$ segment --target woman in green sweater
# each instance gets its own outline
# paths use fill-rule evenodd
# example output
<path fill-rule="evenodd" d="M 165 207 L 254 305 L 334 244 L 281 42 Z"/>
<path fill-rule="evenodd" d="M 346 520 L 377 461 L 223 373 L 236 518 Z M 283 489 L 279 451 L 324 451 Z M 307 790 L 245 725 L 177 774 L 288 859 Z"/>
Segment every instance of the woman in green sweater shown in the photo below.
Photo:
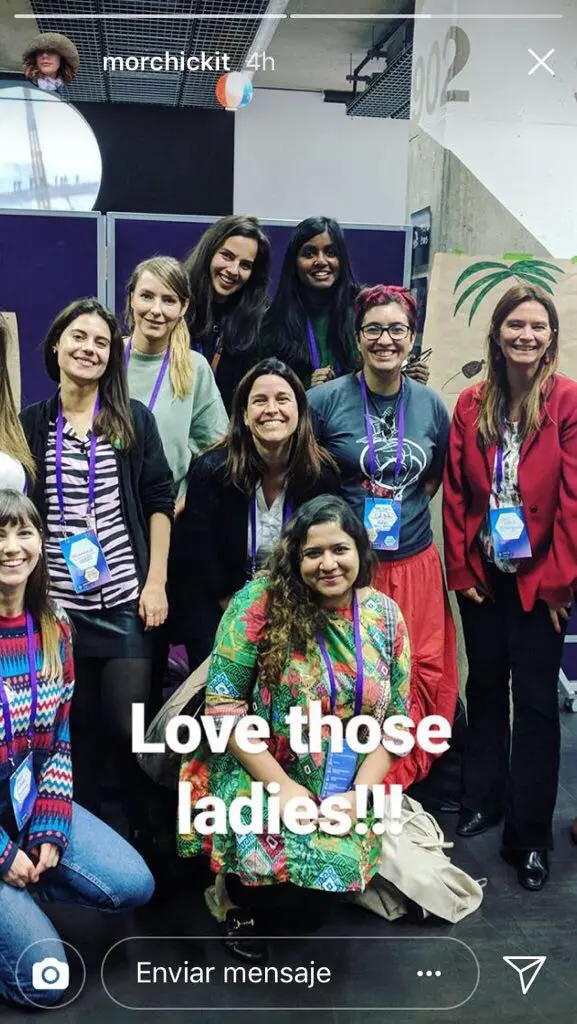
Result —
<path fill-rule="evenodd" d="M 126 318 L 132 333 L 125 346 L 128 383 L 130 396 L 144 403 L 154 414 L 167 459 L 173 474 L 177 491 L 176 516 L 184 507 L 187 473 L 192 454 L 196 454 L 224 436 L 228 427 L 228 418 L 210 366 L 204 356 L 190 348 L 189 332 L 184 318 L 189 305 L 190 297 L 188 278 L 181 264 L 171 257 L 157 256 L 140 263 L 134 270 L 127 286 Z"/>

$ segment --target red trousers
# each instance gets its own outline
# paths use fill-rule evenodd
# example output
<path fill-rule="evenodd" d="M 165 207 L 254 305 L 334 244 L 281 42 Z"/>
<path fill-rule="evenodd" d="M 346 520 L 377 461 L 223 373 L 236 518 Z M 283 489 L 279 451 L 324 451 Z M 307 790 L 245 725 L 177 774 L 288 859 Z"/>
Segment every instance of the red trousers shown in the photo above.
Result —
<path fill-rule="evenodd" d="M 380 562 L 373 581 L 374 587 L 390 597 L 399 605 L 407 625 L 411 647 L 412 664 L 409 714 L 416 726 L 426 715 L 443 715 L 452 725 L 458 693 L 458 669 L 455 627 L 445 586 L 440 557 L 435 545 L 431 544 L 424 552 L 396 561 Z M 435 756 L 423 750 L 416 743 L 411 753 L 396 760 L 386 778 L 387 783 L 400 783 L 404 789 L 425 777 Z"/>

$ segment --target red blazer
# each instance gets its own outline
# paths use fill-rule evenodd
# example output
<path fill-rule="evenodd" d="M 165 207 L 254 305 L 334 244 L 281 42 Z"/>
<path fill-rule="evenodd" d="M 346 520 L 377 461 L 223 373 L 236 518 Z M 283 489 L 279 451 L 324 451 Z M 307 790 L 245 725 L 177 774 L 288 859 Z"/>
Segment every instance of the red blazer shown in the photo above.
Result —
<path fill-rule="evenodd" d="M 577 580 L 577 382 L 556 374 L 551 392 L 546 402 L 542 427 L 526 439 L 521 448 L 518 485 L 525 512 L 533 557 L 521 561 L 516 576 L 522 607 L 529 612 L 538 598 L 552 604 L 571 603 Z M 448 453 L 443 482 L 443 519 L 447 576 L 449 590 L 463 590 L 474 586 L 491 595 L 487 567 L 476 538 L 489 504 L 496 449 L 495 444 L 485 450 L 480 442 L 477 428 L 480 398 L 484 384 L 476 384 L 461 393 L 456 405 L 450 430 Z"/>

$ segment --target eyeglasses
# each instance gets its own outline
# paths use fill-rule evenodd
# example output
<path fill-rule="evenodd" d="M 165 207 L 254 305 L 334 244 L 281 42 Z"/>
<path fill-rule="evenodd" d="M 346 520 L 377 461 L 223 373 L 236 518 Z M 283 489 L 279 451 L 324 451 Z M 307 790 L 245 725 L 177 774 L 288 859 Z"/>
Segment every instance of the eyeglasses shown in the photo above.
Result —
<path fill-rule="evenodd" d="M 383 334 L 387 333 L 392 340 L 399 341 L 406 339 L 410 332 L 410 328 L 407 324 L 395 323 L 387 326 L 377 323 L 370 323 L 360 327 L 360 332 L 367 341 L 376 341 L 380 340 Z"/>

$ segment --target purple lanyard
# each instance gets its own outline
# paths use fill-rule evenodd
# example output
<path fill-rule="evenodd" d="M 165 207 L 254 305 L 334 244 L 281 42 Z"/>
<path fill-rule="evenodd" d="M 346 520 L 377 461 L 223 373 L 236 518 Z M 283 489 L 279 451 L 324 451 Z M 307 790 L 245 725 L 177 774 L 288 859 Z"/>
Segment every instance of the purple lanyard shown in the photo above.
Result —
<path fill-rule="evenodd" d="M 56 484 L 61 526 L 65 528 L 64 501 L 62 474 L 63 432 L 63 417 L 61 400 L 59 396 L 58 403 L 58 411 L 56 427 Z M 95 475 L 95 463 L 97 439 L 92 429 L 90 443 L 87 518 L 92 518 L 94 507 Z M 100 398 L 97 394 L 93 412 L 93 421 L 100 408 Z"/>
<path fill-rule="evenodd" d="M 257 563 L 256 520 L 256 490 L 254 488 L 251 496 L 250 507 L 251 535 L 251 570 L 253 577 L 256 571 Z M 291 516 L 293 511 L 291 503 L 285 498 L 283 509 L 283 527 Z"/>
<path fill-rule="evenodd" d="M 320 358 L 317 344 L 312 324 L 310 320 L 307 320 L 307 332 L 310 354 L 313 371 L 314 371 L 320 368 Z"/>
<path fill-rule="evenodd" d="M 397 427 L 397 446 L 394 483 L 395 487 L 399 479 L 402 467 L 405 423 L 404 398 L 404 382 L 401 378 L 401 383 L 398 404 Z M 374 480 L 376 469 L 376 461 L 373 430 L 369 412 L 366 382 L 362 371 L 359 380 L 363 400 L 365 423 L 369 449 L 369 462 L 370 478 Z"/>
<path fill-rule="evenodd" d="M 152 412 L 157 400 L 158 396 L 163 380 L 168 368 L 170 357 L 170 346 L 167 346 L 161 366 L 148 403 L 148 409 Z M 129 339 L 125 349 L 125 366 L 128 367 L 130 359 L 133 340 Z"/>
<path fill-rule="evenodd" d="M 362 651 L 362 644 L 358 603 L 356 592 L 353 592 L 353 614 L 356 666 L 355 717 L 361 713 L 364 687 L 364 675 Z M 336 706 L 336 682 L 333 667 L 323 637 L 319 634 L 317 639 L 328 673 L 330 685 L 331 710 L 334 714 Z"/>
<path fill-rule="evenodd" d="M 28 611 L 26 617 L 27 645 L 31 691 L 31 701 L 30 722 L 28 732 L 28 744 L 30 749 L 32 745 L 33 728 L 36 720 L 38 687 L 35 655 L 34 634 L 34 627 L 32 617 Z M 10 763 L 14 766 L 13 733 L 9 704 L 3 677 L 0 670 L 0 699 L 3 711 L 5 736 L 8 748 L 8 756 Z"/>

